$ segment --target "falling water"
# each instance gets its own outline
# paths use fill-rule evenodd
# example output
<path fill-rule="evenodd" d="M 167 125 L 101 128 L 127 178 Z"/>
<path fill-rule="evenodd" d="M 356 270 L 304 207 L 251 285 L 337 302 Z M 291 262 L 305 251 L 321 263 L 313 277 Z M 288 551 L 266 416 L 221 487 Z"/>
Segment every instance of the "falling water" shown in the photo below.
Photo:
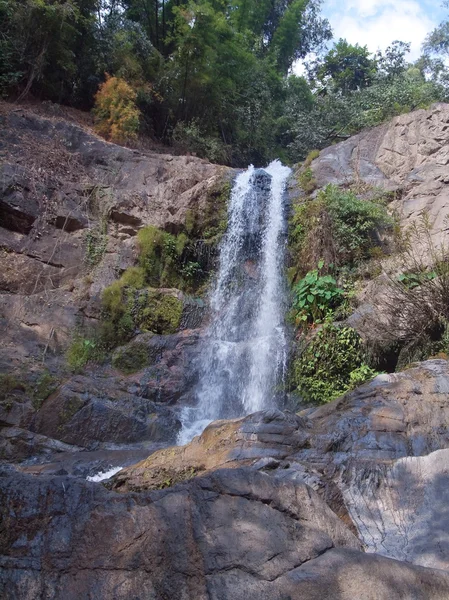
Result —
<path fill-rule="evenodd" d="M 290 170 L 275 160 L 264 170 L 251 167 L 236 178 L 230 200 L 228 229 L 221 243 L 218 274 L 211 296 L 211 321 L 206 334 L 200 358 L 196 406 L 184 408 L 181 415 L 182 427 L 178 440 L 180 444 L 186 443 L 205 428 L 212 420 L 241 416 L 276 405 L 276 386 L 284 376 L 286 357 L 286 340 L 283 322 L 285 299 L 285 287 L 282 270 L 285 244 L 285 207 L 284 196 L 285 186 Z"/>

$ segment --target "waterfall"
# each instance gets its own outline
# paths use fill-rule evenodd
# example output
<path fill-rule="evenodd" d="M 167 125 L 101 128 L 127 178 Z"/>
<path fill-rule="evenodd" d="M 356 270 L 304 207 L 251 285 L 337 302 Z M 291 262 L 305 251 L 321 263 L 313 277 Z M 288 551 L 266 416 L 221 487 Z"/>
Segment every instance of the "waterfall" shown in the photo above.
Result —
<path fill-rule="evenodd" d="M 232 418 L 276 406 L 276 386 L 282 381 L 286 362 L 286 337 L 284 328 L 285 286 L 283 271 L 286 230 L 285 185 L 291 170 L 275 160 L 264 170 L 251 167 L 237 177 L 232 190 L 228 212 L 228 229 L 221 242 L 217 277 L 210 296 L 211 320 L 206 332 L 198 366 L 199 381 L 196 393 L 197 406 L 183 408 L 181 415 L 182 428 L 178 438 L 180 444 L 186 443 L 201 432 L 213 419 Z"/>

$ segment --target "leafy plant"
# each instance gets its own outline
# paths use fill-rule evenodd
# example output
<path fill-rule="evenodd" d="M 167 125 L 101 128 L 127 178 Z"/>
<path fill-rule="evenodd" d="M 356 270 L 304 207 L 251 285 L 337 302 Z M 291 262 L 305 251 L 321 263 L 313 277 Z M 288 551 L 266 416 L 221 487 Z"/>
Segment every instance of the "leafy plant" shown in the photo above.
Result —
<path fill-rule="evenodd" d="M 373 377 L 375 373 L 364 361 L 364 353 L 361 339 L 355 330 L 349 327 L 338 327 L 332 324 L 325 324 L 320 329 L 311 339 L 302 338 L 302 347 L 298 352 L 298 356 L 293 360 L 291 369 L 293 386 L 304 399 L 311 402 L 321 403 L 331 401 L 347 392 L 347 391 Z"/>
<path fill-rule="evenodd" d="M 339 288 L 335 279 L 330 275 L 320 275 L 318 270 L 314 270 L 309 272 L 293 289 L 294 296 L 293 307 L 296 312 L 295 320 L 297 325 L 309 323 L 319 323 L 331 315 L 333 309 L 343 301 L 344 294 L 343 290 Z M 323 263 L 319 262 L 319 268 L 323 268 Z"/>
<path fill-rule="evenodd" d="M 301 188 L 308 194 L 312 193 L 316 189 L 317 185 L 313 172 L 310 166 L 308 166 L 303 170 L 302 170 L 298 177 L 298 181 Z"/>
<path fill-rule="evenodd" d="M 437 273 L 434 271 L 425 271 L 421 272 L 415 272 L 401 273 L 396 280 L 406 287 L 411 290 L 418 287 L 424 283 L 428 281 L 432 281 L 437 277 Z"/>
<path fill-rule="evenodd" d="M 85 253 L 84 262 L 90 267 L 96 266 L 102 259 L 105 253 L 108 241 L 108 237 L 104 228 L 91 228 L 86 231 L 85 238 Z"/>

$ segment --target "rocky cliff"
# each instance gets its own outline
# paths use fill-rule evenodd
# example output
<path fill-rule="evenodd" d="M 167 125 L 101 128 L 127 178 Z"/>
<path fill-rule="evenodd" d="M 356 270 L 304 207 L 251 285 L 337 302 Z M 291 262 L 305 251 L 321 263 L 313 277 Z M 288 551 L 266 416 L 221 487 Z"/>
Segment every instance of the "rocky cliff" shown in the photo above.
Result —
<path fill-rule="evenodd" d="M 176 600 L 228 599 L 443 600 L 449 598 L 448 498 L 449 432 L 449 362 L 443 359 L 429 360 L 399 373 L 384 374 L 331 403 L 294 412 L 273 410 L 230 421 L 216 421 L 186 447 L 168 447 L 178 431 L 177 407 L 190 403 L 205 313 L 202 288 L 212 272 L 232 171 L 198 159 L 128 149 L 103 142 L 86 127 L 67 119 L 2 105 L 2 184 L 0 200 L 0 244 L 2 255 L 0 310 L 2 331 L 0 397 L 0 590 L 2 597 L 20 600 L 90 598 Z M 449 207 L 445 169 L 449 146 L 449 105 L 437 105 L 426 111 L 417 111 L 324 150 L 310 165 L 318 189 L 330 183 L 391 191 L 390 206 L 406 225 L 428 210 L 432 237 L 442 241 Z M 124 468 L 105 484 L 85 479 L 114 467 Z M 302 193 L 292 179 L 292 201 L 302 202 Z M 360 309 L 350 319 L 361 332 Z M 364 291 L 365 310 L 375 300 Z M 100 361 L 85 360 L 105 350 Z M 201 272 L 198 285 L 189 276 Z"/>

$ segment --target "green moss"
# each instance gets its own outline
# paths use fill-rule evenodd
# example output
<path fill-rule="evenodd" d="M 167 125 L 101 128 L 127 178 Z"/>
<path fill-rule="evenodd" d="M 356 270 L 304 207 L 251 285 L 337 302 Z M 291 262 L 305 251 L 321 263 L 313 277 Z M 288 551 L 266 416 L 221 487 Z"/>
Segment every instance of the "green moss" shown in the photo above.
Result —
<path fill-rule="evenodd" d="M 320 403 L 332 401 L 354 387 L 373 377 L 376 373 L 364 363 L 364 354 L 360 337 L 354 329 L 347 327 L 340 328 L 327 323 L 309 340 L 303 340 L 303 347 L 291 364 L 291 380 L 294 388 L 305 400 L 316 403 Z"/>
<path fill-rule="evenodd" d="M 145 272 L 143 268 L 139 267 L 130 267 L 124 272 L 120 280 L 120 285 L 123 287 L 130 287 L 139 289 L 145 287 L 146 281 Z"/>
<path fill-rule="evenodd" d="M 93 336 L 90 338 L 83 337 L 80 333 L 76 333 L 66 353 L 66 361 L 69 368 L 75 372 L 79 372 L 90 362 L 102 362 L 105 357 L 105 352 L 101 342 L 98 338 Z"/>
<path fill-rule="evenodd" d="M 53 377 L 49 371 L 46 370 L 40 374 L 37 379 L 34 386 L 31 391 L 32 401 L 33 407 L 37 410 L 41 407 L 43 403 L 57 388 L 59 383 L 57 379 Z"/>
<path fill-rule="evenodd" d="M 149 358 L 148 349 L 145 344 L 135 342 L 125 347 L 119 348 L 114 352 L 112 359 L 112 364 L 114 367 L 127 374 L 136 372 L 149 365 Z"/>
<path fill-rule="evenodd" d="M 180 300 L 172 296 L 155 292 L 148 292 L 146 307 L 142 310 L 139 324 L 141 328 L 159 334 L 168 334 L 175 333 L 179 328 L 181 320 L 183 306 Z"/>
<path fill-rule="evenodd" d="M 300 186 L 306 194 L 311 194 L 317 187 L 317 183 L 312 170 L 309 166 L 299 173 L 298 178 L 298 182 Z"/>

